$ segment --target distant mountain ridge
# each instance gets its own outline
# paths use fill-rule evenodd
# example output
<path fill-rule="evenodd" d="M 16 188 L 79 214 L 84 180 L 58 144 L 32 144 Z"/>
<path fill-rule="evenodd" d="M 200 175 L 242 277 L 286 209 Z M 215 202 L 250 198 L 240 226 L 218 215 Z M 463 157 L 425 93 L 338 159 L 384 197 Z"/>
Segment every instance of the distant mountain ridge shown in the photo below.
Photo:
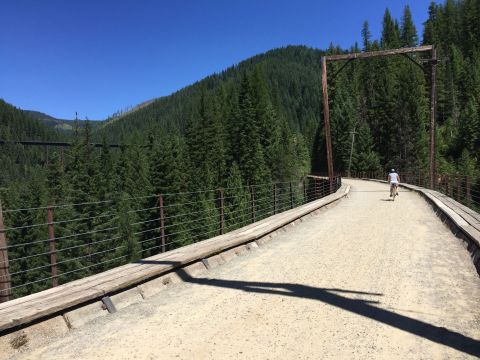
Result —
<path fill-rule="evenodd" d="M 111 141 L 121 141 L 134 131 L 144 134 L 153 128 L 158 127 L 164 129 L 167 133 L 184 132 L 186 125 L 195 113 L 203 89 L 212 93 L 223 92 L 225 97 L 235 98 L 234 94 L 239 91 L 242 74 L 252 72 L 257 66 L 261 66 L 266 77 L 266 85 L 272 101 L 278 116 L 287 120 L 292 128 L 304 134 L 309 140 L 313 137 L 320 119 L 321 99 L 321 76 L 320 59 L 323 51 L 303 46 L 286 46 L 268 51 L 249 58 L 220 72 L 208 76 L 169 95 L 146 101 L 129 110 L 117 116 L 113 116 L 100 124 L 95 133 L 99 138 L 105 136 Z M 309 94 L 303 98 L 302 94 Z"/>
<path fill-rule="evenodd" d="M 32 110 L 25 110 L 23 111 L 33 119 L 38 121 L 43 124 L 60 132 L 60 133 L 69 134 L 74 131 L 75 123 L 76 120 L 59 119 L 38 111 Z M 84 127 L 86 120 L 78 120 L 78 127 Z M 90 124 L 95 127 L 98 121 L 92 120 L 88 120 L 92 123 Z"/>

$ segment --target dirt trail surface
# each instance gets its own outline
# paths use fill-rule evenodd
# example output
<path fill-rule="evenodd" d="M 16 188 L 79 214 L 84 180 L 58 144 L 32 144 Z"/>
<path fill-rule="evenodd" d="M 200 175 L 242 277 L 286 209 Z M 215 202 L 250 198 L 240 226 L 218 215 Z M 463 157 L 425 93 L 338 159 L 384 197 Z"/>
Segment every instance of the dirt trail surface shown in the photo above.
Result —
<path fill-rule="evenodd" d="M 19 355 L 19 359 L 318 359 L 462 359 L 480 357 L 480 281 L 467 252 L 419 195 L 403 189 L 395 202 L 389 201 L 387 185 L 370 182 L 347 180 L 353 186 L 350 195 L 333 207 L 314 216 L 279 235 L 271 242 L 210 271 L 204 276 L 188 279 L 189 283 L 177 284 L 149 299 L 72 331 L 55 342 Z"/>

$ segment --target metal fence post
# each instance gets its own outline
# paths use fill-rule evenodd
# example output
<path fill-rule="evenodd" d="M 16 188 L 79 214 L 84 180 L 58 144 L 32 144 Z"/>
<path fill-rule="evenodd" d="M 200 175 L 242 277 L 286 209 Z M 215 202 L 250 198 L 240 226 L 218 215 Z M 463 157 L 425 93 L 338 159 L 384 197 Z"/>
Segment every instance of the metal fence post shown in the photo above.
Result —
<path fill-rule="evenodd" d="M 291 205 L 291 209 L 295 208 L 294 207 L 294 200 L 292 187 L 292 183 L 291 181 L 289 185 L 290 187 L 290 191 Z"/>
<path fill-rule="evenodd" d="M 222 189 L 219 190 L 220 208 L 220 234 L 224 234 L 225 232 L 225 226 L 224 207 L 224 190 Z"/>
<path fill-rule="evenodd" d="M 470 177 L 467 176 L 466 179 L 466 194 L 467 206 L 470 207 L 471 205 L 472 198 L 471 197 L 471 181 Z"/>
<path fill-rule="evenodd" d="M 277 185 L 275 182 L 273 185 L 273 214 L 276 214 L 276 209 L 277 207 L 276 208 L 277 198 L 276 194 L 277 192 Z"/>
<path fill-rule="evenodd" d="M 12 298 L 11 279 L 9 272 L 9 263 L 8 256 L 7 241 L 4 228 L 2 205 L 0 201 L 0 303 L 8 301 Z"/>
<path fill-rule="evenodd" d="M 253 185 L 250 186 L 251 198 L 251 215 L 252 223 L 255 222 L 255 190 Z"/>
<path fill-rule="evenodd" d="M 52 287 L 58 286 L 58 278 L 57 259 L 56 244 L 55 240 L 54 223 L 53 225 L 54 217 L 54 211 L 52 206 L 47 207 L 47 221 L 48 225 L 49 243 L 50 261 L 52 280 Z"/>
<path fill-rule="evenodd" d="M 449 191 L 448 195 L 453 198 L 453 192 L 454 186 L 453 181 L 450 180 L 450 174 L 449 177 Z"/>
<path fill-rule="evenodd" d="M 160 195 L 159 196 L 159 210 L 160 216 L 159 221 L 160 219 L 160 227 L 161 253 L 165 252 L 165 233 L 164 214 L 164 199 L 162 194 Z"/>
<path fill-rule="evenodd" d="M 456 199 L 457 201 L 461 201 L 461 178 L 458 176 L 456 176 L 456 183 L 457 187 L 456 194 Z"/>
<path fill-rule="evenodd" d="M 306 181 L 306 176 L 303 180 L 303 185 L 304 199 L 304 203 L 308 202 L 308 197 Z"/>

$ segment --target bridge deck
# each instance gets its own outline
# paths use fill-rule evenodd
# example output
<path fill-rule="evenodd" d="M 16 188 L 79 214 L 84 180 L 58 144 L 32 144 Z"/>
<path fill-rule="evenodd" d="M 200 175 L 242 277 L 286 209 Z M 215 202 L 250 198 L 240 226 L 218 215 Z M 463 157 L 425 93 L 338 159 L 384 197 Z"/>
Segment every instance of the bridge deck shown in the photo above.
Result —
<path fill-rule="evenodd" d="M 331 209 L 278 236 L 275 241 L 248 255 L 238 257 L 198 278 L 182 274 L 186 283 L 178 284 L 150 299 L 72 331 L 54 343 L 19 356 L 32 359 L 109 358 L 257 359 L 320 358 L 467 358 L 480 356 L 480 280 L 466 250 L 418 194 L 403 190 L 395 202 L 388 201 L 387 185 L 371 182 L 348 180 L 353 185 L 350 196 Z"/>

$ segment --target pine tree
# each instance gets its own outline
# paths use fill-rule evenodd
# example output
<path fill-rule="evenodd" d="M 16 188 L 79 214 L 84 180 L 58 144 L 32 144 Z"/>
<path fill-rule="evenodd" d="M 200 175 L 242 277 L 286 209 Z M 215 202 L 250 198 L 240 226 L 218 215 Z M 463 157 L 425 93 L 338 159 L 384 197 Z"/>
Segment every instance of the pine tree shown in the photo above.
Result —
<path fill-rule="evenodd" d="M 241 91 L 239 95 L 239 137 L 238 148 L 239 166 L 246 183 L 250 185 L 262 184 L 269 180 L 269 176 L 268 169 L 265 163 L 263 150 L 260 142 L 259 129 L 256 120 L 256 114 L 254 104 L 252 98 L 252 90 L 248 76 L 244 75 L 242 80 Z"/>
<path fill-rule="evenodd" d="M 404 9 L 401 26 L 401 33 L 400 37 L 401 41 L 401 46 L 412 47 L 416 46 L 418 42 L 418 38 L 416 29 L 412 19 L 412 15 L 410 9 L 410 8 L 407 4 Z"/>
<path fill-rule="evenodd" d="M 371 46 L 371 34 L 368 21 L 364 21 L 361 34 L 362 36 L 363 51 L 369 51 Z"/>
<path fill-rule="evenodd" d="M 381 41 L 381 45 L 383 49 L 394 48 L 399 47 L 400 43 L 400 36 L 398 27 L 398 23 L 392 17 L 388 8 L 385 11 L 383 19 L 383 25 Z"/>

